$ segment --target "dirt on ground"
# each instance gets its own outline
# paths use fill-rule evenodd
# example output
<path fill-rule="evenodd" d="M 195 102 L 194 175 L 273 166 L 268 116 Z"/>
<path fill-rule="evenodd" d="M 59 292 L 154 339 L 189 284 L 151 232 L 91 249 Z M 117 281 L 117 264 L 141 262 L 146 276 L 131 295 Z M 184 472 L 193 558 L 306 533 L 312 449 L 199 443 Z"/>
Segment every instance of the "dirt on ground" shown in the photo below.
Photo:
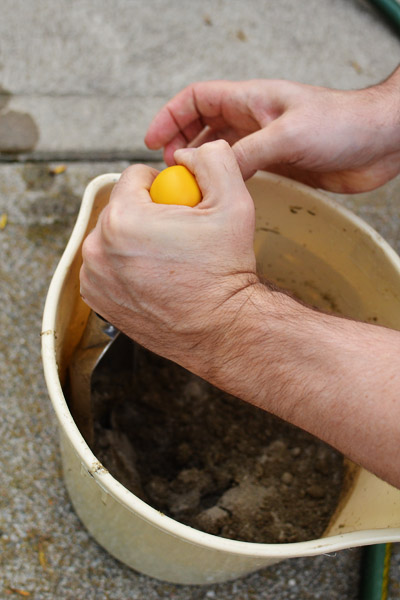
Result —
<path fill-rule="evenodd" d="M 123 358 L 118 365 L 104 363 L 95 375 L 92 395 L 95 418 L 95 436 L 94 453 L 111 474 L 130 490 L 153 507 L 180 522 L 209 533 L 236 540 L 265 543 L 295 542 L 318 538 L 322 535 L 337 505 L 343 481 L 344 471 L 342 455 L 307 433 L 214 387 L 186 370 L 131 343 L 127 351 L 127 341 L 122 340 L 121 351 Z"/>

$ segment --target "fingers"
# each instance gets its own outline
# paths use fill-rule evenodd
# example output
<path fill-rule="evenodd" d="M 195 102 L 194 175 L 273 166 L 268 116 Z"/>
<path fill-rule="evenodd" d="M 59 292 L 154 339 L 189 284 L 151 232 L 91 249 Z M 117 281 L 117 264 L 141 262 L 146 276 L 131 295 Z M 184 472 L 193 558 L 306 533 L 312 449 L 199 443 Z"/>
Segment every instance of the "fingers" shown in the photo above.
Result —
<path fill-rule="evenodd" d="M 160 112 L 160 119 L 158 124 L 155 120 L 155 127 L 159 127 L 156 134 L 167 136 L 161 138 L 163 141 L 154 146 L 151 145 L 151 141 L 156 136 L 146 136 L 145 141 L 148 146 L 152 149 L 157 149 L 164 146 L 164 160 L 168 166 L 175 164 L 173 156 L 176 150 L 192 144 L 193 140 L 195 140 L 204 129 L 204 123 L 200 118 L 196 119 L 185 127 L 180 128 L 178 124 L 175 120 L 172 113 L 167 108 L 162 115 Z M 170 142 L 165 140 L 171 136 Z M 152 124 L 151 129 L 154 129 Z"/>
<path fill-rule="evenodd" d="M 203 194 L 204 199 L 202 203 L 203 208 L 208 208 L 215 205 L 231 204 L 234 199 L 245 196 L 247 198 L 248 194 L 237 162 L 232 149 L 227 142 L 221 140 L 204 144 L 197 148 L 183 149 L 176 151 L 175 156 L 176 162 L 185 166 L 194 174 Z"/>
<path fill-rule="evenodd" d="M 194 86 L 188 86 L 181 91 L 164 106 L 156 115 L 153 119 L 148 129 L 145 139 L 146 145 L 151 149 L 160 149 L 177 136 L 187 127 L 201 118 L 201 116 L 197 109 L 193 90 Z"/>
<path fill-rule="evenodd" d="M 169 167 L 176 164 L 174 157 L 175 151 L 188 146 L 187 139 L 183 134 L 179 133 L 168 143 L 167 142 L 164 148 L 163 157 L 165 162 Z"/>
<path fill-rule="evenodd" d="M 295 153 L 299 144 L 294 129 L 291 131 L 290 121 L 283 116 L 278 118 L 262 129 L 239 140 L 234 144 L 232 148 L 241 171 L 242 175 L 245 180 L 252 176 L 257 170 L 266 169 L 272 165 L 279 165 L 283 163 L 293 163 L 296 159 Z"/>
<path fill-rule="evenodd" d="M 136 213 L 139 206 L 151 205 L 152 201 L 149 192 L 152 182 L 159 172 L 157 170 L 142 164 L 137 164 L 129 167 L 123 172 L 119 180 L 115 185 L 111 193 L 109 201 L 101 213 L 95 228 L 88 237 L 94 237 L 99 236 L 105 246 L 109 248 L 118 246 L 121 241 L 122 247 L 131 236 L 133 228 L 136 228 L 137 222 Z"/>
<path fill-rule="evenodd" d="M 119 180 L 115 185 L 110 196 L 110 204 L 115 202 L 124 203 L 127 201 L 132 202 L 142 202 L 147 203 L 152 201 L 149 195 L 149 190 L 154 179 L 160 171 L 142 164 L 135 164 L 124 170 Z"/>
<path fill-rule="evenodd" d="M 114 186 L 108 203 L 101 212 L 95 227 L 88 235 L 85 240 L 82 248 L 83 264 L 81 272 L 82 294 L 89 299 L 88 290 L 96 287 L 94 281 L 99 264 L 104 271 L 107 263 L 105 253 L 111 249 L 118 250 L 123 254 L 123 249 L 126 245 L 126 240 L 132 239 L 132 231 L 137 230 L 136 207 L 140 204 L 144 205 L 152 203 L 149 192 L 150 187 L 158 172 L 157 170 L 142 164 L 137 164 L 129 167 L 122 173 L 119 180 Z"/>
<path fill-rule="evenodd" d="M 154 150 L 159 149 L 173 142 L 175 150 L 189 144 L 193 141 L 206 125 L 209 119 L 214 119 L 222 114 L 221 105 L 223 97 L 236 84 L 221 80 L 217 81 L 201 82 L 190 85 L 182 90 L 165 105 L 155 116 L 148 129 L 145 139 L 146 146 Z"/>
<path fill-rule="evenodd" d="M 175 151 L 188 147 L 196 147 L 216 139 L 223 139 L 233 145 L 235 154 L 244 178 L 250 177 L 256 170 L 264 168 L 271 164 L 279 164 L 285 161 L 292 149 L 287 142 L 287 127 L 282 126 L 281 121 L 287 110 L 294 93 L 298 93 L 298 86 L 285 82 L 260 81 L 234 82 L 220 80 L 192 84 L 180 92 L 166 104 L 154 118 L 144 140 L 150 149 L 164 148 L 164 159 L 167 165 L 175 165 Z"/>
<path fill-rule="evenodd" d="M 177 150 L 183 148 L 196 148 L 206 143 L 218 140 L 226 140 L 231 146 L 240 138 L 231 127 L 223 127 L 219 128 L 217 127 L 207 126 L 202 129 L 198 135 L 188 142 L 184 136 L 179 135 L 164 147 L 164 160 L 168 166 L 176 164 L 174 155 Z"/>

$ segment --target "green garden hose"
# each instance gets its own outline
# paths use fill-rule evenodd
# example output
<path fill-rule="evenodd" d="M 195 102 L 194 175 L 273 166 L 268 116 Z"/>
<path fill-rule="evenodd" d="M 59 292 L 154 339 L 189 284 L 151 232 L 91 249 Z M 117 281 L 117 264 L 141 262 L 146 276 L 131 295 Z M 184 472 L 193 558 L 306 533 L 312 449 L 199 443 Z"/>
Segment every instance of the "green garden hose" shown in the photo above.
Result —
<path fill-rule="evenodd" d="M 388 543 L 386 544 L 379 544 L 365 547 L 363 551 L 360 593 L 359 600 L 387 600 L 391 551 L 392 545 Z"/>
<path fill-rule="evenodd" d="M 392 545 L 388 544 L 381 544 L 365 547 L 363 553 L 360 592 L 360 600 L 387 600 L 388 594 L 389 571 Z M 376 6 L 395 29 L 400 33 L 400 3 L 396 0 L 369 0 L 370 4 Z"/>
<path fill-rule="evenodd" d="M 390 23 L 395 27 L 398 32 L 400 32 L 400 3 L 396 0 L 369 0 L 370 4 L 372 4 L 378 8 L 383 14 Z"/>

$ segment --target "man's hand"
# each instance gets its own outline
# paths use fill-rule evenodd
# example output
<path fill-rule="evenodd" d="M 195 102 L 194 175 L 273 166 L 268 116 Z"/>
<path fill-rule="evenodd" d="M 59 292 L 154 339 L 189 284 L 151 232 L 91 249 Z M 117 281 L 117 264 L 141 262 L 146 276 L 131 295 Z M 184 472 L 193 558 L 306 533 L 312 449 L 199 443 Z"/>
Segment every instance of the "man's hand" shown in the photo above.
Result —
<path fill-rule="evenodd" d="M 323 314 L 302 305 L 285 294 L 262 285 L 256 275 L 253 249 L 254 205 L 246 189 L 233 153 L 226 142 L 220 141 L 176 153 L 176 159 L 195 174 L 203 195 L 203 202 L 193 207 L 152 204 L 148 191 L 157 171 L 142 165 L 131 167 L 123 174 L 95 228 L 84 243 L 81 276 L 81 293 L 89 305 L 135 340 L 157 353 L 173 360 L 231 394 L 271 412 L 316 435 L 379 476 L 400 487 L 400 468 L 397 454 L 400 414 L 399 394 L 400 384 L 400 332 Z"/>
<path fill-rule="evenodd" d="M 400 72 L 395 72 L 393 76 L 381 84 L 364 90 L 352 91 L 339 91 L 284 81 L 258 80 L 243 82 L 217 81 L 195 83 L 182 90 L 160 110 L 149 127 L 145 140 L 150 149 L 164 148 L 164 158 L 168 165 L 174 164 L 174 150 L 188 146 L 198 146 L 210 140 L 225 139 L 232 147 L 245 180 L 260 169 L 280 173 L 314 186 L 336 192 L 355 193 L 374 189 L 400 173 Z"/>
<path fill-rule="evenodd" d="M 86 240 L 83 247 L 83 266 L 81 272 L 81 294 L 91 307 L 141 344 L 199 373 L 198 363 L 202 363 L 201 372 L 204 377 L 211 350 L 220 344 L 241 309 L 251 295 L 253 286 L 258 284 L 253 246 L 254 226 L 254 204 L 245 186 L 232 150 L 224 141 L 218 141 L 196 149 L 180 151 L 175 158 L 193 172 L 202 191 L 203 201 L 195 207 L 154 204 L 150 199 L 149 189 L 157 171 L 143 165 L 133 166 L 126 170 L 114 188 L 108 205 L 101 215 L 96 227 Z"/>

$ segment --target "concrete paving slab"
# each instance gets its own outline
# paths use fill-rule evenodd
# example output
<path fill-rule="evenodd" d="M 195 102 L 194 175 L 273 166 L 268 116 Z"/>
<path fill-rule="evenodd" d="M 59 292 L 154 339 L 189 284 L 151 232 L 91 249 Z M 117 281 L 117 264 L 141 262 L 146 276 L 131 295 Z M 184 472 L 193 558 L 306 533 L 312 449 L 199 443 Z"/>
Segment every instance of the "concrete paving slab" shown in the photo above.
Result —
<path fill-rule="evenodd" d="M 37 156 L 76 156 L 78 152 L 91 158 L 118 152 L 132 159 L 147 156 L 143 138 L 148 124 L 158 108 L 182 87 L 196 80 L 215 79 L 284 78 L 341 88 L 363 87 L 384 78 L 398 65 L 400 41 L 381 16 L 368 2 L 360 0 L 282 0 L 278 3 L 264 0 L 210 0 L 182 2 L 178 0 L 116 0 L 78 1 L 58 0 L 57 4 L 49 0 L 0 0 L 0 87 L 3 91 L 0 119 L 0 153 L 8 153 L 14 130 L 16 139 L 13 150 Z M 10 111 L 14 112 L 7 136 L 1 134 L 10 119 Z M 26 138 L 20 135 L 26 128 Z"/>
<path fill-rule="evenodd" d="M 2 334 L 0 341 L 0 461 L 2 468 L 0 483 L 0 599 L 25 597 L 37 600 L 153 600 L 164 598 L 179 600 L 311 600 L 357 600 L 361 550 L 353 549 L 326 556 L 287 561 L 234 582 L 203 587 L 177 586 L 157 581 L 136 573 L 112 558 L 88 534 L 73 510 L 63 483 L 56 422 L 43 379 L 40 351 L 40 336 L 42 311 L 50 279 L 72 229 L 84 189 L 90 179 L 102 173 L 123 171 L 128 162 L 98 163 L 69 163 L 64 173 L 52 175 L 54 164 L 0 164 L 0 214 L 7 214 L 7 224 L 0 231 L 1 262 L 0 323 Z M 378 192 L 343 200 L 379 230 L 393 246 L 400 250 L 398 204 L 400 180 L 396 180 Z M 400 600 L 400 549 L 395 545 L 389 600 Z"/>

